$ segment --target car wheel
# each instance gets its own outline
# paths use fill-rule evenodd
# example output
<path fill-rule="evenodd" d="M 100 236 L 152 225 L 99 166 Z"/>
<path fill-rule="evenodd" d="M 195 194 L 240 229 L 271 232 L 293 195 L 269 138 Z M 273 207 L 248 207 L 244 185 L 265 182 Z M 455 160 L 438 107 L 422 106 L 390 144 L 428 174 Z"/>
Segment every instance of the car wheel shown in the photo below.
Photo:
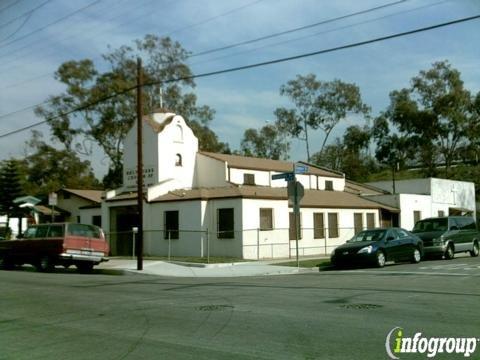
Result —
<path fill-rule="evenodd" d="M 472 257 L 476 257 L 478 256 L 480 251 L 479 250 L 479 246 L 478 242 L 476 242 L 473 244 L 473 248 L 470 252 L 470 254 Z"/>
<path fill-rule="evenodd" d="M 445 252 L 444 256 L 446 260 L 450 260 L 454 258 L 454 250 L 452 245 L 448 245 L 448 246 Z"/>
<path fill-rule="evenodd" d="M 385 255 L 383 251 L 379 250 L 376 254 L 376 266 L 380 268 L 385 266 L 386 260 L 386 259 Z"/>
<path fill-rule="evenodd" d="M 36 266 L 37 270 L 41 272 L 49 272 L 53 270 L 54 269 L 54 265 L 50 257 L 46 256 L 44 256 L 37 262 Z"/>
<path fill-rule="evenodd" d="M 411 258 L 412 263 L 419 263 L 421 260 L 421 254 L 419 249 L 418 248 L 414 248 L 412 255 L 412 260 Z"/>
<path fill-rule="evenodd" d="M 90 262 L 80 262 L 75 265 L 80 273 L 88 273 L 92 272 L 94 264 Z"/>

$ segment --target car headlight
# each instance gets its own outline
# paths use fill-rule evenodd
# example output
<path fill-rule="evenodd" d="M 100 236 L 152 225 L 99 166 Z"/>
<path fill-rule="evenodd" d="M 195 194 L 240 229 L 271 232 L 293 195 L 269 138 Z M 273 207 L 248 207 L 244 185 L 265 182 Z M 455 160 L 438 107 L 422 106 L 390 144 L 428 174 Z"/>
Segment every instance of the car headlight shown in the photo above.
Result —
<path fill-rule="evenodd" d="M 433 239 L 433 243 L 439 245 L 443 244 L 444 240 L 444 236 L 442 234 L 439 238 L 435 238 Z"/>
<path fill-rule="evenodd" d="M 360 254 L 365 253 L 369 254 L 372 253 L 373 249 L 373 246 L 371 245 L 364 247 L 360 249 L 357 253 Z"/>

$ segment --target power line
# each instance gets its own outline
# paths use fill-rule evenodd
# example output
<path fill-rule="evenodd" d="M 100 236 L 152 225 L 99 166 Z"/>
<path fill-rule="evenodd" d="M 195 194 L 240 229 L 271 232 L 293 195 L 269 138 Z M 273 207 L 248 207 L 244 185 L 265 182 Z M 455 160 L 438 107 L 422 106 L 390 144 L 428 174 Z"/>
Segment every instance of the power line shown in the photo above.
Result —
<path fill-rule="evenodd" d="M 308 38 L 314 37 L 341 30 L 343 30 L 381 20 L 395 16 L 412 12 L 449 2 L 451 0 L 444 0 L 418 7 L 397 12 L 382 16 L 367 20 L 346 25 L 307 35 L 286 40 L 257 47 L 233 53 L 226 55 L 195 62 L 191 63 L 190 66 L 207 63 L 248 53 L 254 52 L 268 48 L 302 40 Z"/>
<path fill-rule="evenodd" d="M 201 64 L 208 63 L 219 60 L 248 53 L 253 52 L 267 48 L 285 44 L 312 37 L 340 30 L 342 30 L 361 25 L 373 22 L 395 16 L 416 11 L 448 2 L 451 0 L 444 0 L 402 11 L 400 11 L 386 15 L 344 26 L 308 35 L 266 45 L 238 52 L 201 61 L 194 62 L 190 64 L 191 66 Z M 43 78 L 54 75 L 56 72 L 50 72 L 24 80 L 20 82 L 9 84 L 2 89 L 8 89 L 20 86 L 27 83 Z M 199 53 L 197 53 L 186 57 L 187 60 Z M 11 115 L 6 113 L 5 115 L 0 115 L 0 118 Z M 363 11 L 368 11 L 368 9 Z M 100 58 L 98 57 L 93 59 Z"/>
<path fill-rule="evenodd" d="M 397 1 L 378 6 L 364 10 L 329 19 L 324 20 L 311 24 L 271 34 L 248 40 L 239 42 L 233 44 L 227 45 L 220 47 L 198 52 L 191 55 L 190 57 L 194 57 L 208 54 L 225 50 L 244 45 L 250 44 L 284 35 L 315 27 L 337 21 L 364 14 L 382 9 L 403 3 L 404 3 L 410 0 L 401 0 Z"/>
<path fill-rule="evenodd" d="M 75 15 L 95 5 L 101 1 L 103 0 L 96 0 L 91 3 L 66 15 L 42 27 L 24 35 L 8 42 L 5 44 L 1 45 L 1 41 L 0 43 L 0 47 L 5 47 L 10 45 L 14 43 L 44 30 L 49 27 L 57 24 L 69 18 L 70 17 Z"/>
<path fill-rule="evenodd" d="M 179 29 L 168 32 L 166 35 L 167 36 L 187 30 L 191 28 L 199 26 L 225 16 L 243 9 L 257 4 L 265 0 L 256 0 L 254 1 L 246 4 L 236 8 L 234 8 L 223 13 L 214 16 L 193 24 L 188 25 Z"/>
<path fill-rule="evenodd" d="M 250 6 L 252 6 L 264 0 L 257 0 L 239 7 L 233 8 L 225 12 L 211 17 L 203 20 L 197 23 L 191 24 L 175 30 L 171 31 L 163 36 L 165 36 L 180 32 L 189 29 L 199 26 L 219 18 L 226 16 Z M 46 77 L 54 74 L 54 72 L 49 72 L 31 79 L 28 79 L 22 82 L 23 83 L 29 82 L 30 80 L 34 80 L 40 78 Z M 25 48 L 31 48 L 30 46 L 26 46 L 19 49 L 17 49 L 13 52 L 17 52 Z M 19 57 L 17 57 L 10 61 L 5 64 L 14 63 Z M 118 26 L 123 26 L 132 22 L 131 21 L 119 24 Z M 15 87 L 15 84 L 11 84 L 3 89 L 8 88 Z M 9 54 L 4 54 L 0 55 L 0 58 L 13 54 L 11 53 Z M 103 56 L 99 56 L 93 59 L 98 59 Z M 62 39 L 65 40 L 72 37 L 72 36 Z M 16 68 L 16 66 L 8 68 L 9 69 Z M 139 16 L 140 19 L 143 16 Z M 110 20 L 114 19 L 115 17 L 111 19 Z"/>
<path fill-rule="evenodd" d="M 394 2 L 381 5 L 376 7 L 363 10 L 353 13 L 334 18 L 323 20 L 314 24 L 307 25 L 294 29 L 292 29 L 264 36 L 264 37 L 225 46 L 220 48 L 204 51 L 187 56 L 187 59 L 198 56 L 210 53 L 228 49 L 242 45 L 247 43 L 251 43 L 259 41 L 262 39 L 274 38 L 284 34 L 291 33 L 323 24 L 329 23 L 357 15 L 363 14 L 402 3 L 410 0 L 401 0 Z M 55 72 L 51 72 L 31 78 L 18 83 L 10 84 L 2 88 L 5 89 L 12 88 L 35 80 L 53 75 Z M 375 19 L 369 21 L 373 21 L 387 17 L 403 13 L 417 10 L 421 8 L 429 7 L 436 4 L 430 4 L 428 5 L 419 7 L 405 11 L 399 12 Z M 252 50 L 248 50 L 243 52 L 238 52 L 235 54 L 224 56 L 194 63 L 195 64 L 200 64 L 213 61 L 220 59 L 247 52 L 254 51 Z M 253 49 L 262 49 L 268 47 L 275 46 L 282 43 L 276 43 Z M 351 27 L 358 24 L 362 24 L 367 22 L 361 22 L 356 24 L 347 26 L 342 28 Z M 226 13 L 212 17 L 211 19 L 219 17 L 226 14 Z M 229 13 L 242 8 L 237 8 L 226 12 Z M 187 28 L 194 26 L 194 24 L 186 27 Z M 451 1 L 449 0 L 444 0 L 443 2 Z M 322 34 L 321 32 L 314 35 Z M 328 31 L 334 31 L 333 29 Z M 248 4 L 243 7 L 250 5 Z"/>
<path fill-rule="evenodd" d="M 26 16 L 29 16 L 34 12 L 45 5 L 52 0 L 46 0 L 46 1 L 36 7 L 32 9 L 27 11 L 21 15 L 20 15 L 15 18 L 14 18 L 3 24 L 0 24 L 0 28 L 4 27 L 16 21 L 17 20 L 22 18 Z"/>
<path fill-rule="evenodd" d="M 2 12 L 17 4 L 22 1 L 24 0 L 18 0 L 5 7 L 1 9 L 0 8 L 0 12 Z"/>
<path fill-rule="evenodd" d="M 168 83 L 213 76 L 222 74 L 235 72 L 260 67 L 286 62 L 308 57 L 362 46 L 374 43 L 419 33 L 436 29 L 461 23 L 478 19 L 480 18 L 480 14 L 476 15 L 438 24 L 393 34 L 359 42 L 344 45 L 288 57 L 280 58 L 268 61 L 236 67 L 230 68 L 189 76 L 170 79 L 163 81 L 157 81 L 146 83 L 143 86 L 152 86 L 164 83 Z M 13 131 L 0 135 L 0 139 L 7 137 L 44 124 L 50 121 L 69 114 L 86 109 L 100 103 L 126 93 L 136 88 L 136 85 L 119 92 L 109 95 L 94 102 L 86 104 L 47 119 Z"/>

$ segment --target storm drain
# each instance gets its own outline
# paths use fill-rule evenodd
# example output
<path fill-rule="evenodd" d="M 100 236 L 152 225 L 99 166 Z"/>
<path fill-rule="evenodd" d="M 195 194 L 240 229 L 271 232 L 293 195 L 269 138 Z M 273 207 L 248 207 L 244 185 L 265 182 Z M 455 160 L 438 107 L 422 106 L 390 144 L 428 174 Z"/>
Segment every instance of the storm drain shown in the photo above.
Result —
<path fill-rule="evenodd" d="M 344 304 L 339 306 L 342 308 L 350 309 L 363 310 L 368 310 L 380 308 L 382 307 L 382 305 L 374 304 Z"/>
<path fill-rule="evenodd" d="M 196 308 L 196 309 L 200 311 L 223 311 L 227 310 L 232 309 L 235 307 L 231 305 L 203 305 Z"/>

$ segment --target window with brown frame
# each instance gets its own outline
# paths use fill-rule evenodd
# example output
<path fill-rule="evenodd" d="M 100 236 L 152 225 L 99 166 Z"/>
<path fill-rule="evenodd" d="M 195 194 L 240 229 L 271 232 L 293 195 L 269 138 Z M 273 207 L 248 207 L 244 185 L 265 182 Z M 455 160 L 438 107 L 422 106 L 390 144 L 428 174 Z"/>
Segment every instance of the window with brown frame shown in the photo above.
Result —
<path fill-rule="evenodd" d="M 327 180 L 325 182 L 325 190 L 329 191 L 333 191 L 333 181 Z"/>
<path fill-rule="evenodd" d="M 363 230 L 363 214 L 361 213 L 354 213 L 354 233 L 357 234 Z"/>
<path fill-rule="evenodd" d="M 273 228 L 273 209 L 271 208 L 261 208 L 259 209 L 260 223 L 260 230 L 272 230 Z"/>
<path fill-rule="evenodd" d="M 324 213 L 313 213 L 314 234 L 314 239 L 321 239 L 325 238 L 324 216 Z"/>
<path fill-rule="evenodd" d="M 255 185 L 255 174 L 249 173 L 244 173 L 244 185 Z"/>
<path fill-rule="evenodd" d="M 368 213 L 366 214 L 367 220 L 367 229 L 371 229 L 375 228 L 375 213 Z"/>
<path fill-rule="evenodd" d="M 339 237 L 338 220 L 338 214 L 336 213 L 328 213 L 328 230 L 329 238 L 337 238 Z"/>

